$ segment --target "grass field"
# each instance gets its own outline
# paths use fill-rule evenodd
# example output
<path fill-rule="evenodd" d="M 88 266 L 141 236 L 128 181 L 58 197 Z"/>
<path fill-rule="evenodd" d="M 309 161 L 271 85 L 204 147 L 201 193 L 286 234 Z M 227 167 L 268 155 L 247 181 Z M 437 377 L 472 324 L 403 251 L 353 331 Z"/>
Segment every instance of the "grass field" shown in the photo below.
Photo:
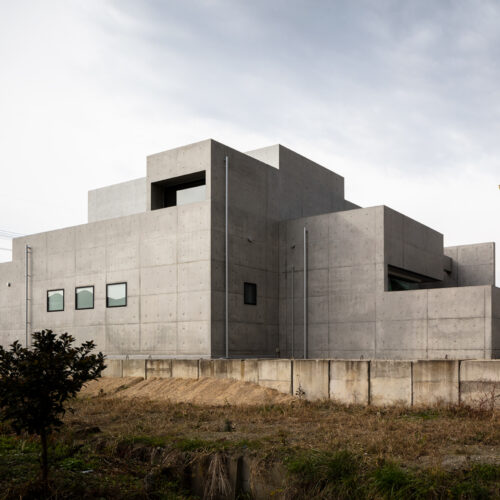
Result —
<path fill-rule="evenodd" d="M 249 489 L 256 497 L 298 498 L 500 498 L 500 412 L 489 410 L 476 410 L 460 407 L 424 409 L 343 407 L 330 402 L 310 403 L 298 399 L 285 403 L 250 406 L 233 405 L 213 406 L 124 398 L 118 393 L 112 396 L 84 397 L 72 402 L 73 412 L 66 413 L 64 426 L 51 440 L 51 493 L 53 498 L 198 498 L 204 492 L 205 497 L 219 498 L 228 487 L 230 462 L 242 454 L 250 465 L 250 479 L 241 498 L 250 498 Z M 12 434 L 8 427 L 2 427 L 0 437 L 0 498 L 40 498 L 38 478 L 39 445 L 36 439 Z M 201 478 L 206 482 L 201 488 L 193 484 Z"/>

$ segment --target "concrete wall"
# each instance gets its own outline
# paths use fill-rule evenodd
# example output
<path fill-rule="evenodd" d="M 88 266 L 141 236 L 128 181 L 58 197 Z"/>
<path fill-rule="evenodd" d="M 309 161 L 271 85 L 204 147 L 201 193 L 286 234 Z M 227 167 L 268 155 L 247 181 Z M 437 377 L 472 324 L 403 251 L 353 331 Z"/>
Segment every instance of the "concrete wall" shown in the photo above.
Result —
<path fill-rule="evenodd" d="M 344 210 L 346 209 L 344 197 L 344 178 L 334 172 L 279 144 L 245 153 L 279 170 L 278 190 L 274 195 L 279 202 L 279 220 L 285 220 Z"/>
<path fill-rule="evenodd" d="M 445 286 L 456 286 L 495 285 L 495 243 L 488 243 L 476 244 L 447 247 L 444 250 L 445 255 L 451 258 L 452 262 L 451 272 L 445 275 Z"/>
<path fill-rule="evenodd" d="M 342 404 L 352 404 L 384 406 L 394 405 L 415 406 L 427 406 L 459 403 L 486 408 L 500 405 L 500 360 L 428 360 L 406 361 L 384 360 L 238 360 L 203 360 L 109 360 L 104 376 L 118 377 L 125 376 L 141 376 L 147 378 L 192 378 L 211 377 L 251 382 L 309 400 L 331 399 Z"/>
<path fill-rule="evenodd" d="M 225 181 L 225 156 L 229 158 L 229 331 L 229 352 L 231 356 L 260 357 L 265 356 L 274 357 L 279 356 L 279 285 L 278 272 L 279 266 L 278 243 L 280 219 L 303 215 L 342 210 L 344 206 L 344 189 L 343 178 L 284 147 L 279 145 L 244 154 L 211 140 L 212 147 L 211 176 L 212 227 L 212 354 L 225 355 L 224 323 L 225 311 L 224 281 Z M 245 305 L 243 298 L 244 282 L 256 283 L 257 287 L 257 305 Z"/>
<path fill-rule="evenodd" d="M 93 190 L 88 192 L 88 222 L 93 222 L 145 212 L 146 210 L 146 177 L 137 179 Z"/>
<path fill-rule="evenodd" d="M 17 305 L 9 305 L 8 323 L 2 316 L 2 323 L 24 338 L 24 247 L 27 242 L 31 247 L 31 289 L 30 318 L 33 331 L 49 327 L 57 332 L 68 331 L 79 341 L 93 339 L 106 354 L 127 355 L 141 355 L 160 354 L 168 356 L 197 357 L 211 355 L 210 334 L 210 201 L 112 219 L 16 239 L 13 243 L 13 269 L 17 269 L 7 296 L 0 289 L 0 300 L 8 305 L 10 300 Z M 106 283 L 127 282 L 127 307 L 106 308 Z M 94 310 L 75 310 L 75 287 L 93 285 L 95 295 Z M 60 312 L 46 312 L 47 289 L 65 289 L 65 310 Z"/>
<path fill-rule="evenodd" d="M 225 332 L 224 328 L 225 308 L 225 156 L 229 157 L 229 221 L 228 226 L 229 244 L 229 354 L 233 357 L 276 357 L 278 345 L 278 254 L 277 250 L 278 228 L 278 201 L 275 195 L 277 191 L 278 170 L 253 158 L 212 140 L 211 198 L 212 222 L 212 266 L 211 270 L 212 288 L 212 352 L 215 357 L 225 355 Z M 244 304 L 244 282 L 257 284 L 257 305 Z"/>
<path fill-rule="evenodd" d="M 443 278 L 445 262 L 443 256 L 442 235 L 386 207 L 372 207 L 293 220 L 280 223 L 280 350 L 283 356 L 303 357 L 304 348 L 304 269 L 303 232 L 307 227 L 307 329 L 308 358 L 359 358 L 400 359 L 490 358 L 497 355 L 494 346 L 498 346 L 500 333 L 498 321 L 492 318 L 492 286 L 440 288 L 388 292 L 387 278 L 390 265 L 433 279 Z"/>
<path fill-rule="evenodd" d="M 383 207 L 384 215 L 384 241 L 385 263 L 395 267 L 437 280 L 443 280 L 443 235 L 436 231 L 414 220 L 387 207 Z"/>

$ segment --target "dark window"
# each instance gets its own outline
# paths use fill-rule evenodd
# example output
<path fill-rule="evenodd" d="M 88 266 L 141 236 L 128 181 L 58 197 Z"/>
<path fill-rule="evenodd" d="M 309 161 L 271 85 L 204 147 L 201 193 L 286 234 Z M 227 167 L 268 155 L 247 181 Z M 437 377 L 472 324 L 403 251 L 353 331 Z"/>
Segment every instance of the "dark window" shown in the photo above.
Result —
<path fill-rule="evenodd" d="M 75 288 L 75 307 L 77 310 L 92 309 L 94 308 L 94 286 L 85 286 L 83 287 L 79 287 Z"/>
<path fill-rule="evenodd" d="M 256 305 L 257 303 L 257 285 L 253 283 L 249 283 L 245 282 L 244 285 L 244 304 L 252 305 Z"/>
<path fill-rule="evenodd" d="M 55 290 L 51 290 L 47 291 L 47 312 L 64 311 L 64 289 L 59 289 Z"/>
<path fill-rule="evenodd" d="M 110 308 L 113 307 L 123 307 L 127 305 L 127 283 L 116 283 L 112 284 L 106 284 L 106 307 Z"/>
<path fill-rule="evenodd" d="M 151 183 L 151 210 L 153 210 L 187 204 L 206 200 L 206 175 L 204 171 L 194 173 Z"/>
<path fill-rule="evenodd" d="M 388 290 L 392 291 L 413 290 L 426 288 L 437 281 L 437 280 L 409 271 L 392 266 L 388 266 Z"/>

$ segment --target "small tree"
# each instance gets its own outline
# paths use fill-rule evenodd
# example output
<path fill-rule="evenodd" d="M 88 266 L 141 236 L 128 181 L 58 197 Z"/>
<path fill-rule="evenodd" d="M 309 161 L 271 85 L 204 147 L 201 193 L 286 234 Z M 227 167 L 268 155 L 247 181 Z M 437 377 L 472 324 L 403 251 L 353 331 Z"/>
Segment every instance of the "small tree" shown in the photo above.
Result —
<path fill-rule="evenodd" d="M 86 382 L 98 378 L 105 367 L 103 353 L 91 354 L 96 345 L 91 341 L 85 342 L 79 347 L 73 347 L 74 338 L 66 332 L 58 337 L 50 329 L 33 333 L 33 344 L 31 348 L 22 347 L 18 341 L 13 342 L 9 351 L 0 346 L 0 418 L 4 421 L 8 421 L 17 433 L 23 431 L 40 436 L 42 451 L 42 476 L 44 488 L 47 488 L 48 469 L 47 440 L 52 431 L 62 425 L 61 419 L 65 412 L 65 402 L 76 395 Z"/>

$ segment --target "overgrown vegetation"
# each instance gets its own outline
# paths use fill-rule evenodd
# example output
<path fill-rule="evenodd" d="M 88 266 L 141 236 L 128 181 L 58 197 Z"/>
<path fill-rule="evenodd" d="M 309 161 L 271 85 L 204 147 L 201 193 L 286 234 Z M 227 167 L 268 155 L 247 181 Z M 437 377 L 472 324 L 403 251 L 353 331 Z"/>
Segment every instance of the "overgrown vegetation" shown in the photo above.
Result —
<path fill-rule="evenodd" d="M 66 411 L 65 403 L 79 392 L 84 384 L 99 377 L 105 367 L 103 353 L 91 354 L 96 345 L 91 341 L 85 342 L 80 347 L 73 346 L 74 338 L 66 333 L 58 336 L 50 330 L 43 330 L 32 334 L 32 346 L 28 349 L 15 340 L 9 351 L 0 346 L 0 420 L 7 422 L 17 434 L 24 432 L 30 435 L 39 435 L 41 443 L 42 486 L 47 491 L 48 469 L 47 441 L 52 431 L 63 425 L 61 418 Z"/>
<path fill-rule="evenodd" d="M 327 402 L 313 403 L 299 401 L 291 405 L 269 405 L 257 407 L 212 407 L 118 398 L 97 397 L 89 399 L 78 399 L 72 405 L 75 411 L 65 415 L 63 428 L 50 439 L 53 498 L 180 498 L 216 497 L 226 487 L 230 468 L 240 456 L 246 456 L 255 491 L 261 491 L 261 498 L 310 498 L 465 499 L 500 499 L 500 415 L 493 411 L 481 411 L 458 407 L 425 409 L 344 407 Z M 18 436 L 5 424 L 0 430 L 0 499 L 41 498 L 36 479 L 40 449 L 37 440 L 25 434 Z M 201 476 L 207 484 L 195 486 Z"/>

